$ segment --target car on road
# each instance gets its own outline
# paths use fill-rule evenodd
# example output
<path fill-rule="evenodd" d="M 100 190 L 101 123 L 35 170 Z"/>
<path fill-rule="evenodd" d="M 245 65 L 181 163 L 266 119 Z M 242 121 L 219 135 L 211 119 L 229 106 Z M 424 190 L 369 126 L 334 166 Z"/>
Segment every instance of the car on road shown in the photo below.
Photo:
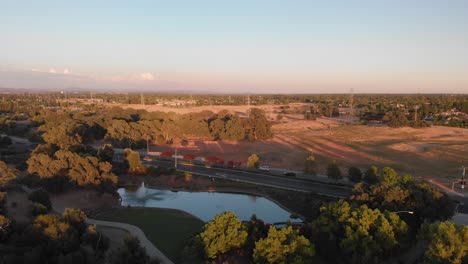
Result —
<path fill-rule="evenodd" d="M 260 165 L 259 170 L 266 171 L 270 171 L 270 170 L 269 166 L 261 166 Z"/>
<path fill-rule="evenodd" d="M 286 176 L 292 177 L 296 176 L 296 173 L 292 172 L 284 172 L 283 175 Z"/>

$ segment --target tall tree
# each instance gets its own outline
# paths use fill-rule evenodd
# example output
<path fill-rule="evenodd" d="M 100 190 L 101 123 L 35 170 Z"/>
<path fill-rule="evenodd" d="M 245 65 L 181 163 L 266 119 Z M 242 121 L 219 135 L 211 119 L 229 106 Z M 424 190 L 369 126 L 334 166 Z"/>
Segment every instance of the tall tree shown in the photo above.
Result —
<path fill-rule="evenodd" d="M 365 171 L 363 180 L 368 184 L 374 184 L 378 183 L 378 169 L 376 166 L 372 166 Z"/>
<path fill-rule="evenodd" d="M 264 111 L 260 109 L 256 108 L 251 108 L 250 111 L 248 121 L 247 120 L 248 126 L 248 133 L 249 139 L 253 140 L 262 139 L 267 139 L 272 137 L 271 127 L 271 123 L 267 118 Z"/>
<path fill-rule="evenodd" d="M 327 167 L 327 176 L 333 179 L 335 179 L 337 180 L 342 178 L 342 174 L 340 169 L 338 165 L 334 159 Z"/>
<path fill-rule="evenodd" d="M 357 183 L 361 181 L 362 179 L 362 173 L 360 169 L 356 167 L 350 167 L 348 170 L 348 176 L 350 180 L 351 181 Z"/>

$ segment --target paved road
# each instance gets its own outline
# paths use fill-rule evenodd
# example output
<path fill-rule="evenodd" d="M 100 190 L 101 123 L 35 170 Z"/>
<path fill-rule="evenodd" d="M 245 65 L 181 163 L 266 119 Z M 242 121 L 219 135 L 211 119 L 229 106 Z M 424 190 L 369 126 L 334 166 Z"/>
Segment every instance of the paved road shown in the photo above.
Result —
<path fill-rule="evenodd" d="M 139 228 L 133 225 L 126 224 L 124 223 L 104 221 L 92 219 L 86 219 L 87 224 L 94 224 L 98 226 L 102 226 L 115 228 L 122 229 L 127 231 L 134 236 L 138 238 L 140 242 L 142 247 L 146 249 L 147 254 L 152 258 L 155 258 L 164 264 L 173 264 L 173 262 L 169 259 L 158 249 L 149 241 L 143 231 Z"/>
<path fill-rule="evenodd" d="M 214 178 L 220 178 L 266 186 L 292 190 L 307 192 L 312 192 L 325 195 L 343 198 L 348 197 L 351 193 L 351 188 L 346 186 L 340 186 L 323 183 L 307 181 L 298 179 L 273 176 L 265 174 L 248 172 L 214 167 L 210 168 L 203 166 L 178 164 L 178 170 L 190 172 Z M 143 163 L 150 165 L 169 167 L 174 167 L 174 161 L 146 161 Z"/>
<path fill-rule="evenodd" d="M 468 225 L 468 214 L 457 213 L 453 216 L 452 221 L 453 222 L 459 225 Z"/>

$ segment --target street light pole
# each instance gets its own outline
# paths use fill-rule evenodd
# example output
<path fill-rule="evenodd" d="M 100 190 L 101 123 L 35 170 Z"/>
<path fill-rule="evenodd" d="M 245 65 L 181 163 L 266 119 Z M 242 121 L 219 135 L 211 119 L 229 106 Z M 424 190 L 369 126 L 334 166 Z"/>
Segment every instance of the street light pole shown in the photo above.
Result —
<path fill-rule="evenodd" d="M 461 184 L 462 192 L 464 191 L 465 183 L 465 178 L 464 180 L 465 172 L 465 168 L 466 167 L 462 166 L 462 171 Z"/>
<path fill-rule="evenodd" d="M 177 147 L 175 147 L 175 169 L 177 169 Z"/>
<path fill-rule="evenodd" d="M 147 154 L 149 154 L 149 144 L 148 141 L 149 143 L 148 138 L 148 134 L 146 134 L 146 138 L 147 148 Z"/>
<path fill-rule="evenodd" d="M 392 212 L 396 214 L 403 213 L 407 213 L 412 215 L 413 213 L 414 215 L 414 211 L 395 211 L 397 212 Z"/>

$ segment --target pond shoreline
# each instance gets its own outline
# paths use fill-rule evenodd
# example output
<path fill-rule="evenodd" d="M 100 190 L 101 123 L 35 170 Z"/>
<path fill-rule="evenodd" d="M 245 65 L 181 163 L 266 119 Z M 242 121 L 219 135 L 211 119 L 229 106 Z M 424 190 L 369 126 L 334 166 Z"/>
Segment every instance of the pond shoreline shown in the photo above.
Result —
<path fill-rule="evenodd" d="M 206 188 L 196 187 L 198 188 L 177 188 L 165 186 L 158 184 L 153 184 L 149 182 L 141 180 L 139 184 L 135 183 L 120 184 L 118 187 L 121 188 L 139 188 L 144 181 L 144 183 L 146 188 L 162 190 L 175 192 L 182 191 L 180 192 L 197 193 L 220 193 L 231 194 L 250 195 L 258 197 L 263 198 L 273 203 L 290 214 L 290 219 L 299 219 L 303 222 L 305 222 L 305 217 L 293 211 L 284 205 L 276 199 L 274 199 L 269 195 L 256 188 L 256 190 L 248 189 L 243 189 L 239 187 L 227 187 L 219 186 L 215 188 L 210 187 Z M 199 217 L 195 216 L 189 212 L 181 209 L 171 208 L 166 208 L 169 209 L 182 211 L 191 215 L 199 219 Z M 150 207 L 138 206 L 129 206 L 135 208 L 148 208 Z M 119 205 L 119 207 L 125 208 L 126 206 Z M 157 208 L 162 208 L 160 207 L 154 207 Z"/>

